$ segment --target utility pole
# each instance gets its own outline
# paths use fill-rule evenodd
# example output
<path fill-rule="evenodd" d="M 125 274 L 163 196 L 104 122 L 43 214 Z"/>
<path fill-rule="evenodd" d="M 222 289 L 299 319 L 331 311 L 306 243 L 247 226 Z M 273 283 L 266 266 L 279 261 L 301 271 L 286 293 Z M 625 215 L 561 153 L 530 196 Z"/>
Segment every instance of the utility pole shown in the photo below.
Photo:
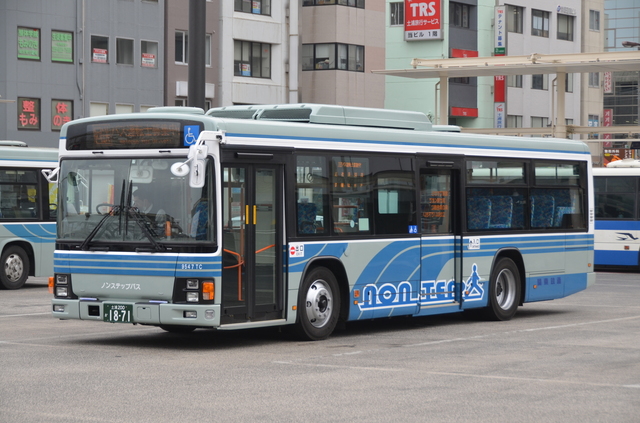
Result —
<path fill-rule="evenodd" d="M 206 0 L 189 0 L 189 22 L 188 45 L 188 106 L 193 107 L 205 108 L 205 74 L 206 58 L 205 54 Z"/>

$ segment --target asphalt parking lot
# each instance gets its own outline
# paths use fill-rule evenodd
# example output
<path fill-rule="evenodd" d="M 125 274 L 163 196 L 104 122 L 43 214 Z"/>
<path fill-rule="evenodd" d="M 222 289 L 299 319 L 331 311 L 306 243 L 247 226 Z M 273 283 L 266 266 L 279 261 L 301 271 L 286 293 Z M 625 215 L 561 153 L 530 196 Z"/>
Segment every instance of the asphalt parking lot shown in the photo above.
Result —
<path fill-rule="evenodd" d="M 23 290 L 0 292 L 0 422 L 257 422 L 317 421 L 328 422 L 638 422 L 640 411 L 640 275 L 633 273 L 598 273 L 597 285 L 565 299 L 524 305 L 510 322 L 482 322 L 461 314 L 422 318 L 402 318 L 349 324 L 324 342 L 297 342 L 274 329 L 236 332 L 197 331 L 188 335 L 168 334 L 157 328 L 92 322 L 55 320 L 49 313 L 51 296 L 43 279 L 30 279 Z"/>

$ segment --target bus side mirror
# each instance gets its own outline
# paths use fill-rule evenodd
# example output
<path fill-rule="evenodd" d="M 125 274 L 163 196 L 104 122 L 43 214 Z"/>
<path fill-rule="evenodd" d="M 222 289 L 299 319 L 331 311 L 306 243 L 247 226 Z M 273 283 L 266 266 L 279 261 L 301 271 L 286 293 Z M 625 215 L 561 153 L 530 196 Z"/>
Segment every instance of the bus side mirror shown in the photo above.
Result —
<path fill-rule="evenodd" d="M 174 163 L 171 167 L 171 172 L 176 176 L 185 176 L 190 173 L 189 183 L 192 188 L 200 188 L 204 186 L 205 178 L 205 160 L 208 154 L 208 147 L 202 143 L 199 142 L 189 147 L 188 159 L 182 163 Z"/>

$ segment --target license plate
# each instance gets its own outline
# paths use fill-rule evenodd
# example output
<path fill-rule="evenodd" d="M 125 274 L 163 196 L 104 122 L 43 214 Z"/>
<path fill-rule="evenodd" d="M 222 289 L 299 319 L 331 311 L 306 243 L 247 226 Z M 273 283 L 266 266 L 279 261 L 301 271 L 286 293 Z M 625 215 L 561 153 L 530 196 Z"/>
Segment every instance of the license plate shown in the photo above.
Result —
<path fill-rule="evenodd" d="M 103 304 L 103 319 L 105 322 L 118 323 L 132 323 L 132 317 L 133 307 L 132 305 L 116 304 Z"/>

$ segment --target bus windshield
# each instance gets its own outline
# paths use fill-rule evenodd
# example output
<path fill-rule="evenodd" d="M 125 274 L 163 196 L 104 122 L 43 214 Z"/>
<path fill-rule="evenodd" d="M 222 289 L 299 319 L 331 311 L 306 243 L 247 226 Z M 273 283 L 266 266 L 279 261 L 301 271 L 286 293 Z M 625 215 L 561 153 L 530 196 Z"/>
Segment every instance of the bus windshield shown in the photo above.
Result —
<path fill-rule="evenodd" d="M 201 188 L 189 187 L 189 176 L 175 176 L 170 170 L 172 163 L 185 162 L 186 158 L 111 158 L 105 159 L 65 159 L 61 161 L 59 186 L 65 199 L 60 206 L 57 231 L 58 241 L 62 248 L 88 250 L 139 251 L 144 248 L 153 251 L 179 251 L 190 246 L 213 245 L 214 239 L 213 221 L 211 214 L 215 208 L 209 204 L 213 196 L 210 190 L 213 184 L 207 183 Z M 207 173 L 210 179 L 212 165 L 208 165 Z"/>

